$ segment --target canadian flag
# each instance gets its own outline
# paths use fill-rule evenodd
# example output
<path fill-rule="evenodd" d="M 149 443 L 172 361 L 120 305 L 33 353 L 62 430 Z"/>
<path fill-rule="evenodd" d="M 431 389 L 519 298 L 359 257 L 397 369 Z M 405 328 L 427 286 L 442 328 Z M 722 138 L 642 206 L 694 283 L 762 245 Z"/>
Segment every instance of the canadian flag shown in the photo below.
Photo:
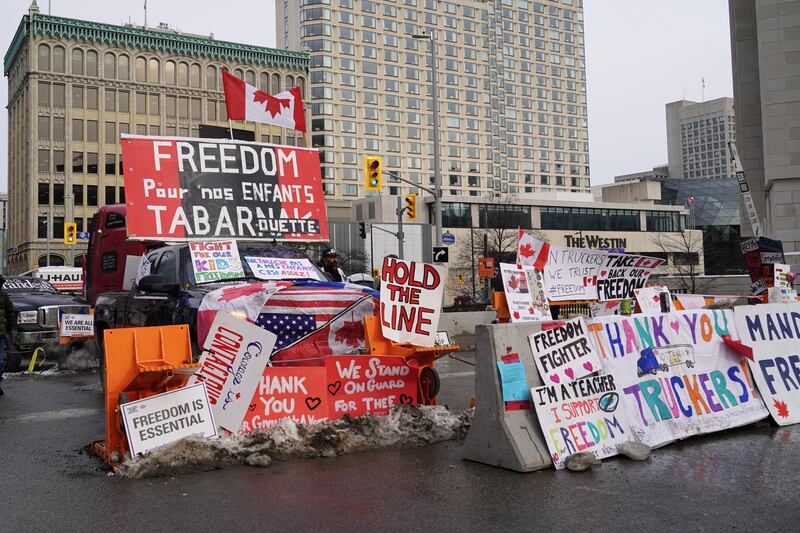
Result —
<path fill-rule="evenodd" d="M 246 120 L 277 125 L 305 132 L 306 124 L 300 88 L 296 87 L 275 95 L 268 94 L 223 70 L 222 71 L 227 113 L 229 118 L 233 120 Z"/>
<path fill-rule="evenodd" d="M 522 228 L 519 228 L 519 232 L 517 254 L 517 265 L 528 266 L 534 266 L 535 270 L 543 271 L 549 255 L 550 247 L 549 243 L 544 242 L 524 232 Z"/>

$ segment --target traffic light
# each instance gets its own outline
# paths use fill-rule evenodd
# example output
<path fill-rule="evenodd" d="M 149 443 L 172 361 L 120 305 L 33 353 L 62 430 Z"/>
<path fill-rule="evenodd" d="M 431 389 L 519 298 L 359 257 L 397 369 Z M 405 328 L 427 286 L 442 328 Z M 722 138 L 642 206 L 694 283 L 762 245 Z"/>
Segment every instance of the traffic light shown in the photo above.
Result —
<path fill-rule="evenodd" d="M 373 268 L 372 271 L 372 275 L 373 279 L 378 280 L 380 277 L 380 273 L 379 269 L 375 268 Z"/>
<path fill-rule="evenodd" d="M 365 222 L 359 222 L 359 232 L 360 236 L 362 239 L 366 239 L 366 229 Z"/>
<path fill-rule="evenodd" d="M 380 191 L 382 188 L 382 160 L 380 156 L 365 156 L 365 189 L 368 190 Z"/>
<path fill-rule="evenodd" d="M 64 244 L 71 245 L 75 245 L 77 242 L 77 224 L 73 222 L 64 224 Z"/>
<path fill-rule="evenodd" d="M 417 194 L 413 193 L 406 196 L 405 200 L 406 204 L 406 210 L 409 220 L 415 221 L 417 217 Z"/>

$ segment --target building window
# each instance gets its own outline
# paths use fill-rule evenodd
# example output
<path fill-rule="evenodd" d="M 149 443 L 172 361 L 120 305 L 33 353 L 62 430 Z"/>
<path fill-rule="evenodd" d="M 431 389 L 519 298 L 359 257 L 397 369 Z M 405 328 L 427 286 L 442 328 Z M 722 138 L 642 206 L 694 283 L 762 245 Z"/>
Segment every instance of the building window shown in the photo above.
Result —
<path fill-rule="evenodd" d="M 541 229 L 548 229 L 611 231 L 640 231 L 640 216 L 638 210 L 609 209 L 560 207 L 541 207 Z"/>
<path fill-rule="evenodd" d="M 113 186 L 105 186 L 105 204 L 108 205 L 116 203 L 116 188 Z"/>
<path fill-rule="evenodd" d="M 646 227 L 647 231 L 660 232 L 671 232 L 680 231 L 680 213 L 670 212 L 646 211 Z"/>
<path fill-rule="evenodd" d="M 98 174 L 98 153 L 87 153 L 87 173 L 92 174 Z"/>
<path fill-rule="evenodd" d="M 84 51 L 78 48 L 74 48 L 72 51 L 72 74 L 77 75 L 84 75 Z"/>
<path fill-rule="evenodd" d="M 150 58 L 148 62 L 148 82 L 158 84 L 160 79 L 159 72 L 160 68 L 160 64 L 158 60 L 154 58 Z"/>
<path fill-rule="evenodd" d="M 115 154 L 105 154 L 105 175 L 116 175 L 116 158 Z"/>
<path fill-rule="evenodd" d="M 72 152 L 72 169 L 73 173 L 84 173 L 84 156 L 82 152 Z"/>
<path fill-rule="evenodd" d="M 65 71 L 65 49 L 60 46 L 54 46 L 53 49 L 53 72 L 64 73 Z"/>
<path fill-rule="evenodd" d="M 130 80 L 130 72 L 129 57 L 126 55 L 120 55 L 118 58 L 118 78 L 121 80 Z"/>
<path fill-rule="evenodd" d="M 95 185 L 87 185 L 87 205 L 91 207 L 97 207 L 98 203 L 98 187 Z"/>
<path fill-rule="evenodd" d="M 53 184 L 53 205 L 64 206 L 65 194 L 64 184 L 56 183 L 58 184 Z"/>
<path fill-rule="evenodd" d="M 98 110 L 98 88 L 94 87 L 86 87 L 86 108 L 90 110 Z"/>
<path fill-rule="evenodd" d="M 55 173 L 56 172 L 64 173 L 65 169 L 65 152 L 62 150 L 53 150 L 53 159 Z"/>
<path fill-rule="evenodd" d="M 50 121 L 49 116 L 38 116 L 38 138 L 41 140 L 50 140 Z"/>
<path fill-rule="evenodd" d="M 49 183 L 38 183 L 38 205 L 50 205 L 50 187 Z"/>
<path fill-rule="evenodd" d="M 50 172 L 50 154 L 49 150 L 45 149 L 39 149 L 38 152 L 38 172 Z"/>
<path fill-rule="evenodd" d="M 48 238 L 47 223 L 47 216 L 39 216 L 37 219 L 37 238 L 44 239 Z"/>
<path fill-rule="evenodd" d="M 116 79 L 116 57 L 113 53 L 109 52 L 104 55 L 104 77 L 108 79 Z"/>
<path fill-rule="evenodd" d="M 530 206 L 524 206 L 500 204 L 481 204 L 479 207 L 479 228 L 522 228 L 527 229 L 531 228 L 531 210 Z"/>
<path fill-rule="evenodd" d="M 86 72 L 87 76 L 98 77 L 98 53 L 93 50 L 89 50 L 86 54 Z"/>
<path fill-rule="evenodd" d="M 97 142 L 98 138 L 98 125 L 97 121 L 93 120 L 86 120 L 86 140 L 89 142 Z"/>
<path fill-rule="evenodd" d="M 471 211 L 471 205 L 463 203 L 443 203 L 442 208 L 442 226 L 454 228 L 468 228 L 472 226 Z M 429 220 L 433 221 L 435 218 L 433 211 L 433 205 L 431 207 Z"/>
<path fill-rule="evenodd" d="M 39 70 L 44 71 L 50 71 L 50 47 L 45 44 L 40 44 L 38 48 L 38 66 Z"/>
<path fill-rule="evenodd" d="M 80 206 L 84 205 L 83 190 L 83 185 L 79 185 L 73 184 L 72 189 L 73 205 Z"/>

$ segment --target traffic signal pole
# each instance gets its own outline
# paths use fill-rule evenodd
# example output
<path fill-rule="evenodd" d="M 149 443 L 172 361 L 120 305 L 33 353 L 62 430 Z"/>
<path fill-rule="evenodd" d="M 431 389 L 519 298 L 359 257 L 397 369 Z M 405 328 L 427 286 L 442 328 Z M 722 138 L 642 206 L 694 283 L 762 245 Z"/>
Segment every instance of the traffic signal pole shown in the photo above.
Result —
<path fill-rule="evenodd" d="M 403 221 L 403 214 L 405 209 L 402 205 L 402 201 L 399 195 L 397 197 L 397 209 L 396 209 L 398 229 L 397 235 L 398 245 L 398 253 L 399 259 L 404 260 L 404 244 Z"/>

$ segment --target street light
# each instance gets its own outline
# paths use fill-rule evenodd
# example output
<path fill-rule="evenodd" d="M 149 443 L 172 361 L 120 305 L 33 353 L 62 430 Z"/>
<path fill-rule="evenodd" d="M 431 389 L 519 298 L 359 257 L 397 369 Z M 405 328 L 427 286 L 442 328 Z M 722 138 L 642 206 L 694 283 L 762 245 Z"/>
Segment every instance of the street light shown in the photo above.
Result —
<path fill-rule="evenodd" d="M 413 39 L 430 41 L 431 75 L 433 114 L 434 148 L 434 180 L 435 200 L 434 207 L 435 229 L 435 242 L 437 246 L 442 246 L 442 235 L 441 174 L 439 120 L 438 81 L 437 57 L 438 53 L 437 48 L 436 33 L 434 29 L 429 29 L 428 33 L 416 34 L 410 35 Z"/>

